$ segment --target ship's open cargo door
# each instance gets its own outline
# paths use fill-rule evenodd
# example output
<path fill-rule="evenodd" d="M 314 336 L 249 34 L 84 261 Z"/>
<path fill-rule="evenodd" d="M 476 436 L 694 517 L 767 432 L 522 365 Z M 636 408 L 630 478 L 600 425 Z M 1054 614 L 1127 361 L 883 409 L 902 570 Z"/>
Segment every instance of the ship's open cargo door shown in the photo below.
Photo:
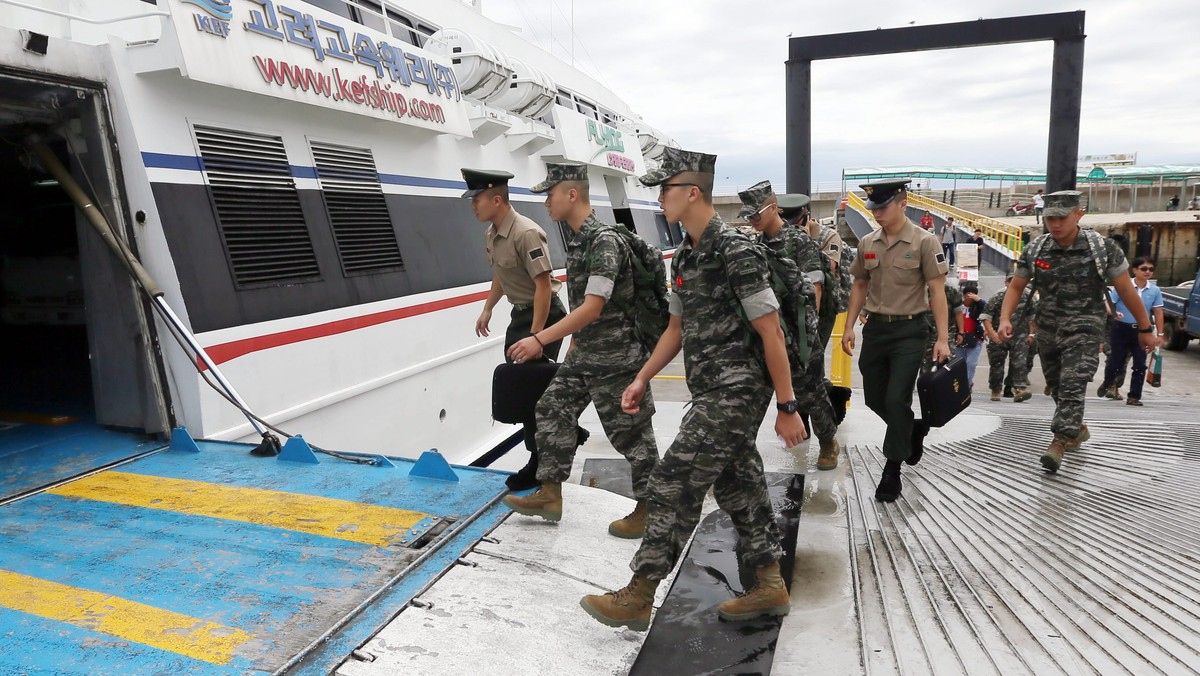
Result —
<path fill-rule="evenodd" d="M 125 238 L 126 219 L 102 92 L 97 89 L 0 75 L 0 246 L 0 500 L 142 451 L 151 437 L 166 430 L 168 418 L 155 344 L 144 306 L 129 277 L 57 184 L 38 164 L 24 142 L 30 131 L 39 133 Z"/>

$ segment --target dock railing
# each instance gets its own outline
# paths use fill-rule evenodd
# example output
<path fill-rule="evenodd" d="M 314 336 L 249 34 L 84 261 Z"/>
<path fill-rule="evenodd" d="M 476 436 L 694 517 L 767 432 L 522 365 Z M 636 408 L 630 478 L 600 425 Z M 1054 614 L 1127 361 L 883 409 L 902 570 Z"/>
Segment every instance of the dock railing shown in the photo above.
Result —
<path fill-rule="evenodd" d="M 951 216 L 955 218 L 956 225 L 970 233 L 977 229 L 981 230 L 985 239 L 991 241 L 993 245 L 1014 260 L 1019 258 L 1023 247 L 1022 228 L 926 197 L 910 193 L 907 197 L 909 205 L 946 217 Z"/>

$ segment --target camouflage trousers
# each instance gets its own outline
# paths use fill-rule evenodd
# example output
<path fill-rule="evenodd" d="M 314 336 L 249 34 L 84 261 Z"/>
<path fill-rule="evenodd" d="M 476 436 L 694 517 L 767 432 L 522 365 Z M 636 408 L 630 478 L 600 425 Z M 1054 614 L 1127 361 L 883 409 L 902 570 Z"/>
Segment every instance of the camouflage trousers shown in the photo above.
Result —
<path fill-rule="evenodd" d="M 647 389 L 638 414 L 630 415 L 621 410 L 621 397 L 624 390 L 633 380 L 637 372 L 621 372 L 599 376 L 586 375 L 573 368 L 569 362 L 561 366 L 536 406 L 537 444 L 540 454 L 536 477 L 541 482 L 563 483 L 570 475 L 578 443 L 576 431 L 579 417 L 589 403 L 594 403 L 603 428 L 613 447 L 630 462 L 634 496 L 639 500 L 646 499 L 648 481 L 658 461 L 658 452 L 651 421 L 655 410 L 652 393 Z"/>
<path fill-rule="evenodd" d="M 1029 353 L 1028 334 L 1014 334 L 1008 341 L 1001 343 L 989 342 L 986 349 L 989 363 L 989 389 L 994 390 L 1002 389 L 1007 383 L 1016 388 L 1029 388 Z M 1007 359 L 1010 379 L 1006 381 L 1005 374 L 1005 365 Z"/>
<path fill-rule="evenodd" d="M 762 461 L 754 441 L 772 395 L 771 387 L 722 388 L 697 397 L 681 423 L 678 435 L 655 469 L 649 484 L 650 503 L 644 538 L 629 567 L 637 574 L 653 580 L 661 580 L 671 572 L 699 521 L 705 496 L 711 485 L 718 506 L 731 517 L 739 538 L 737 549 L 744 565 L 757 568 L 768 565 L 782 557 L 780 535 L 769 496 Z"/>
<path fill-rule="evenodd" d="M 793 390 L 801 412 L 808 414 L 813 429 L 811 430 L 819 440 L 828 440 L 833 438 L 838 428 L 834 418 L 833 410 L 828 391 L 825 386 L 824 359 L 824 351 L 814 350 L 804 371 L 793 373 Z"/>
<path fill-rule="evenodd" d="M 1051 427 L 1052 431 L 1073 439 L 1079 435 L 1083 421 L 1086 391 L 1097 370 L 1099 359 L 1099 344 L 1102 339 L 1103 325 L 1089 326 L 1073 326 L 1068 330 L 1038 324 L 1037 345 L 1046 382 L 1056 403 L 1056 408 Z"/>

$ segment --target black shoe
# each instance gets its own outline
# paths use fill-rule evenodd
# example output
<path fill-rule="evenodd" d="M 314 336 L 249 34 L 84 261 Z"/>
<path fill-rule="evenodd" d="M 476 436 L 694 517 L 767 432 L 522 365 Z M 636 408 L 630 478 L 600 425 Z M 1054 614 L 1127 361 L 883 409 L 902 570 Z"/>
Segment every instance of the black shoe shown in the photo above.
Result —
<path fill-rule="evenodd" d="M 1110 387 L 1102 384 L 1097 390 L 1096 396 L 1100 398 L 1106 398 L 1108 394 Z"/>
<path fill-rule="evenodd" d="M 924 450 L 923 443 L 926 436 L 931 429 L 929 425 L 922 420 L 914 420 L 911 439 L 912 447 L 910 455 L 905 461 L 908 465 L 913 466 L 917 465 L 922 458 Z"/>
<path fill-rule="evenodd" d="M 1004 388 L 1002 395 L 1005 398 L 1013 398 L 1014 394 L 1012 388 Z"/>
<path fill-rule="evenodd" d="M 507 487 L 512 491 L 521 491 L 539 487 L 542 484 L 537 480 L 536 475 L 538 463 L 536 454 L 530 453 L 530 459 L 522 469 L 516 473 L 506 478 L 505 482 Z"/>
<path fill-rule="evenodd" d="M 826 388 L 831 405 L 835 423 L 839 425 L 844 421 L 846 415 L 847 407 L 849 401 L 852 393 L 850 388 L 842 386 L 835 386 L 827 383 Z"/>
<path fill-rule="evenodd" d="M 586 429 L 580 426 L 577 426 L 577 448 L 585 444 L 590 437 L 590 432 Z"/>
<path fill-rule="evenodd" d="M 892 460 L 888 460 L 883 471 L 880 482 L 877 487 L 875 495 L 876 500 L 882 502 L 893 502 L 900 496 L 902 488 L 901 476 L 900 475 L 901 466 L 900 462 Z"/>

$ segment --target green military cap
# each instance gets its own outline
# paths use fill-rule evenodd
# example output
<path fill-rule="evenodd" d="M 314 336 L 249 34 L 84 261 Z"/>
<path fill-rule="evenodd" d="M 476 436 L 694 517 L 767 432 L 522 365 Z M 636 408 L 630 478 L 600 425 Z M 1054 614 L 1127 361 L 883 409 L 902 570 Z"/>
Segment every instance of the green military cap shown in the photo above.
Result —
<path fill-rule="evenodd" d="M 514 178 L 513 174 L 503 171 L 462 168 L 461 172 L 468 189 L 463 193 L 462 198 L 471 198 L 487 189 L 502 186 L 507 186 L 510 179 Z"/>
<path fill-rule="evenodd" d="M 807 206 L 811 203 L 811 199 L 808 195 L 788 193 L 777 196 L 777 201 L 780 211 L 781 216 L 785 219 L 790 220 L 799 215 L 802 208 Z"/>
<path fill-rule="evenodd" d="M 639 177 L 639 181 L 644 185 L 650 187 L 656 186 L 673 176 L 686 172 L 694 172 L 708 174 L 715 174 L 715 168 L 716 156 L 672 147 L 664 147 L 662 154 L 659 168 Z"/>
<path fill-rule="evenodd" d="M 1065 190 L 1048 194 L 1044 196 L 1044 200 L 1043 217 L 1064 217 L 1069 215 L 1076 209 L 1080 207 L 1080 200 L 1082 193 L 1078 191 Z"/>
<path fill-rule="evenodd" d="M 888 179 L 859 185 L 866 193 L 868 198 L 864 206 L 869 210 L 875 210 L 885 206 L 898 196 L 903 196 L 907 185 L 911 183 L 911 179 Z"/>
<path fill-rule="evenodd" d="M 745 218 L 760 211 L 769 198 L 775 195 L 770 182 L 764 180 L 752 186 L 746 190 L 738 193 L 743 205 L 738 215 L 739 218 Z"/>
<path fill-rule="evenodd" d="M 567 162 L 557 163 L 547 162 L 547 178 L 530 190 L 534 193 L 545 193 L 558 183 L 564 181 L 588 181 L 587 165 L 577 162 Z"/>

